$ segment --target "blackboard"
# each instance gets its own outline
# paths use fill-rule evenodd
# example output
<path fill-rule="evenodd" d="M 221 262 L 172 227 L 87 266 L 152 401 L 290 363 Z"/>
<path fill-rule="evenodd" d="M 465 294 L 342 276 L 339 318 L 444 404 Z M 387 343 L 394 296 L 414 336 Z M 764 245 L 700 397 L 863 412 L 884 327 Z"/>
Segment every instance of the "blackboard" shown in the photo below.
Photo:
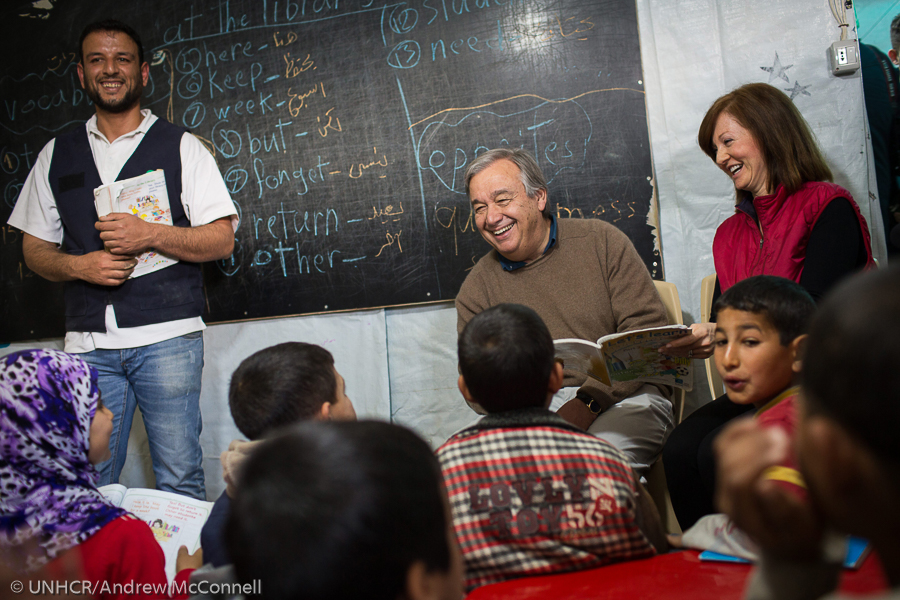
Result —
<path fill-rule="evenodd" d="M 62 335 L 62 289 L 29 271 L 22 260 L 20 234 L 5 223 L 38 152 L 54 135 L 82 126 L 94 111 L 78 84 L 76 42 L 83 25 L 101 18 L 118 18 L 133 25 L 143 38 L 151 78 L 141 105 L 192 131 L 212 150 L 243 219 L 232 258 L 204 265 L 208 323 L 453 299 L 472 264 L 490 248 L 474 228 L 463 180 L 464 167 L 482 150 L 507 145 L 534 151 L 549 181 L 551 208 L 560 216 L 606 219 L 629 235 L 655 278 L 663 272 L 651 224 L 652 172 L 634 0 L 167 0 L 143 2 L 57 0 L 6 11 L 1 25 L 5 60 L 0 87 L 4 105 L 0 118 L 0 188 L 2 192 L 2 342 Z"/>

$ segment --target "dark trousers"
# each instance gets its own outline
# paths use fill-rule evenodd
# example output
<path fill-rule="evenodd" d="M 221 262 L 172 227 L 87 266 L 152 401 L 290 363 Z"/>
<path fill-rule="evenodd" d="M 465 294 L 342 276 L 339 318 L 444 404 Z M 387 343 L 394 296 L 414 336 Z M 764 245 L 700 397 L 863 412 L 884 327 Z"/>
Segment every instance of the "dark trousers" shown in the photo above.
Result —
<path fill-rule="evenodd" d="M 668 488 L 675 513 L 682 530 L 686 530 L 703 516 L 717 512 L 713 502 L 715 487 L 715 459 L 712 446 L 714 439 L 729 421 L 754 409 L 753 405 L 739 405 L 732 402 L 727 395 L 723 395 L 695 411 L 672 432 L 663 450 L 663 460 Z"/>

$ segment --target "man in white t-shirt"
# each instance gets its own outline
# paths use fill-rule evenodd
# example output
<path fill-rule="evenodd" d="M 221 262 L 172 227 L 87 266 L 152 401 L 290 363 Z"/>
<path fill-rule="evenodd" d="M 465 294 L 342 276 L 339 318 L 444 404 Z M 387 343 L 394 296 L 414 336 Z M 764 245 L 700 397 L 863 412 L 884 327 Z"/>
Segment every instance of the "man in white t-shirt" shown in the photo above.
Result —
<path fill-rule="evenodd" d="M 157 488 L 206 499 L 199 441 L 201 426 L 199 399 L 203 360 L 202 281 L 199 263 L 225 258 L 232 252 L 238 216 L 213 157 L 194 136 L 140 108 L 140 97 L 150 75 L 138 34 L 117 20 L 89 24 L 80 38 L 81 61 L 76 68 L 83 88 L 97 112 L 85 125 L 46 144 L 23 187 L 8 223 L 23 231 L 23 252 L 27 266 L 46 279 L 66 282 L 66 352 L 78 353 L 98 371 L 103 403 L 115 413 L 110 460 L 98 466 L 101 485 L 117 481 L 125 461 L 128 436 L 135 407 L 140 406 L 147 431 Z M 174 226 L 150 223 L 128 213 L 112 213 L 98 219 L 93 203 L 93 190 L 97 187 L 163 168 Z M 142 277 L 128 279 L 136 264 L 135 257 L 151 248 L 180 262 Z"/>

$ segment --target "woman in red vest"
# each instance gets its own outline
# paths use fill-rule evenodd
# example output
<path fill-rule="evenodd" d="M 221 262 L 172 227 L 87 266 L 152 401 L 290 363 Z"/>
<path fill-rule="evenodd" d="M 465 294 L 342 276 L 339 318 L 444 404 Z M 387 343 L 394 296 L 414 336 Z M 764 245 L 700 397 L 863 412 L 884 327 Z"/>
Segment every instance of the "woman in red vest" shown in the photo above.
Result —
<path fill-rule="evenodd" d="M 754 275 L 776 275 L 799 283 L 817 301 L 839 280 L 853 271 L 873 265 L 869 230 L 849 191 L 831 182 L 833 177 L 804 118 L 784 92 L 764 83 L 745 84 L 715 101 L 702 120 L 697 140 L 701 148 L 733 182 L 736 189 L 736 212 L 718 227 L 712 246 L 717 278 L 715 298 L 737 282 Z M 748 406 L 736 405 L 724 395 L 694 412 L 671 434 L 663 453 L 667 480 L 675 511 L 682 529 L 689 527 L 700 517 L 713 512 L 714 466 L 711 444 L 719 430 L 726 422 L 748 410 Z M 667 346 L 666 353 L 704 359 L 712 355 L 716 323 L 692 324 L 692 333 Z"/>

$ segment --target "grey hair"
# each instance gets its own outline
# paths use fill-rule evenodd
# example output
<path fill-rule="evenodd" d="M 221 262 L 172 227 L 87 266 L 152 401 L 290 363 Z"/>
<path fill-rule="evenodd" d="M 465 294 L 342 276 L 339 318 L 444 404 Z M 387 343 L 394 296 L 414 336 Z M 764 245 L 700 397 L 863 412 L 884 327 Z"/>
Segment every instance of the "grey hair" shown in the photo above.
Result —
<path fill-rule="evenodd" d="M 532 154 L 525 149 L 497 148 L 485 152 L 478 156 L 467 168 L 465 174 L 465 186 L 466 194 L 470 195 L 470 182 L 473 177 L 486 169 L 496 161 L 506 159 L 515 164 L 519 169 L 522 183 L 529 198 L 533 198 L 540 190 L 547 191 L 546 181 L 540 168 Z M 542 211 L 544 216 L 548 216 L 550 211 L 549 200 Z"/>

